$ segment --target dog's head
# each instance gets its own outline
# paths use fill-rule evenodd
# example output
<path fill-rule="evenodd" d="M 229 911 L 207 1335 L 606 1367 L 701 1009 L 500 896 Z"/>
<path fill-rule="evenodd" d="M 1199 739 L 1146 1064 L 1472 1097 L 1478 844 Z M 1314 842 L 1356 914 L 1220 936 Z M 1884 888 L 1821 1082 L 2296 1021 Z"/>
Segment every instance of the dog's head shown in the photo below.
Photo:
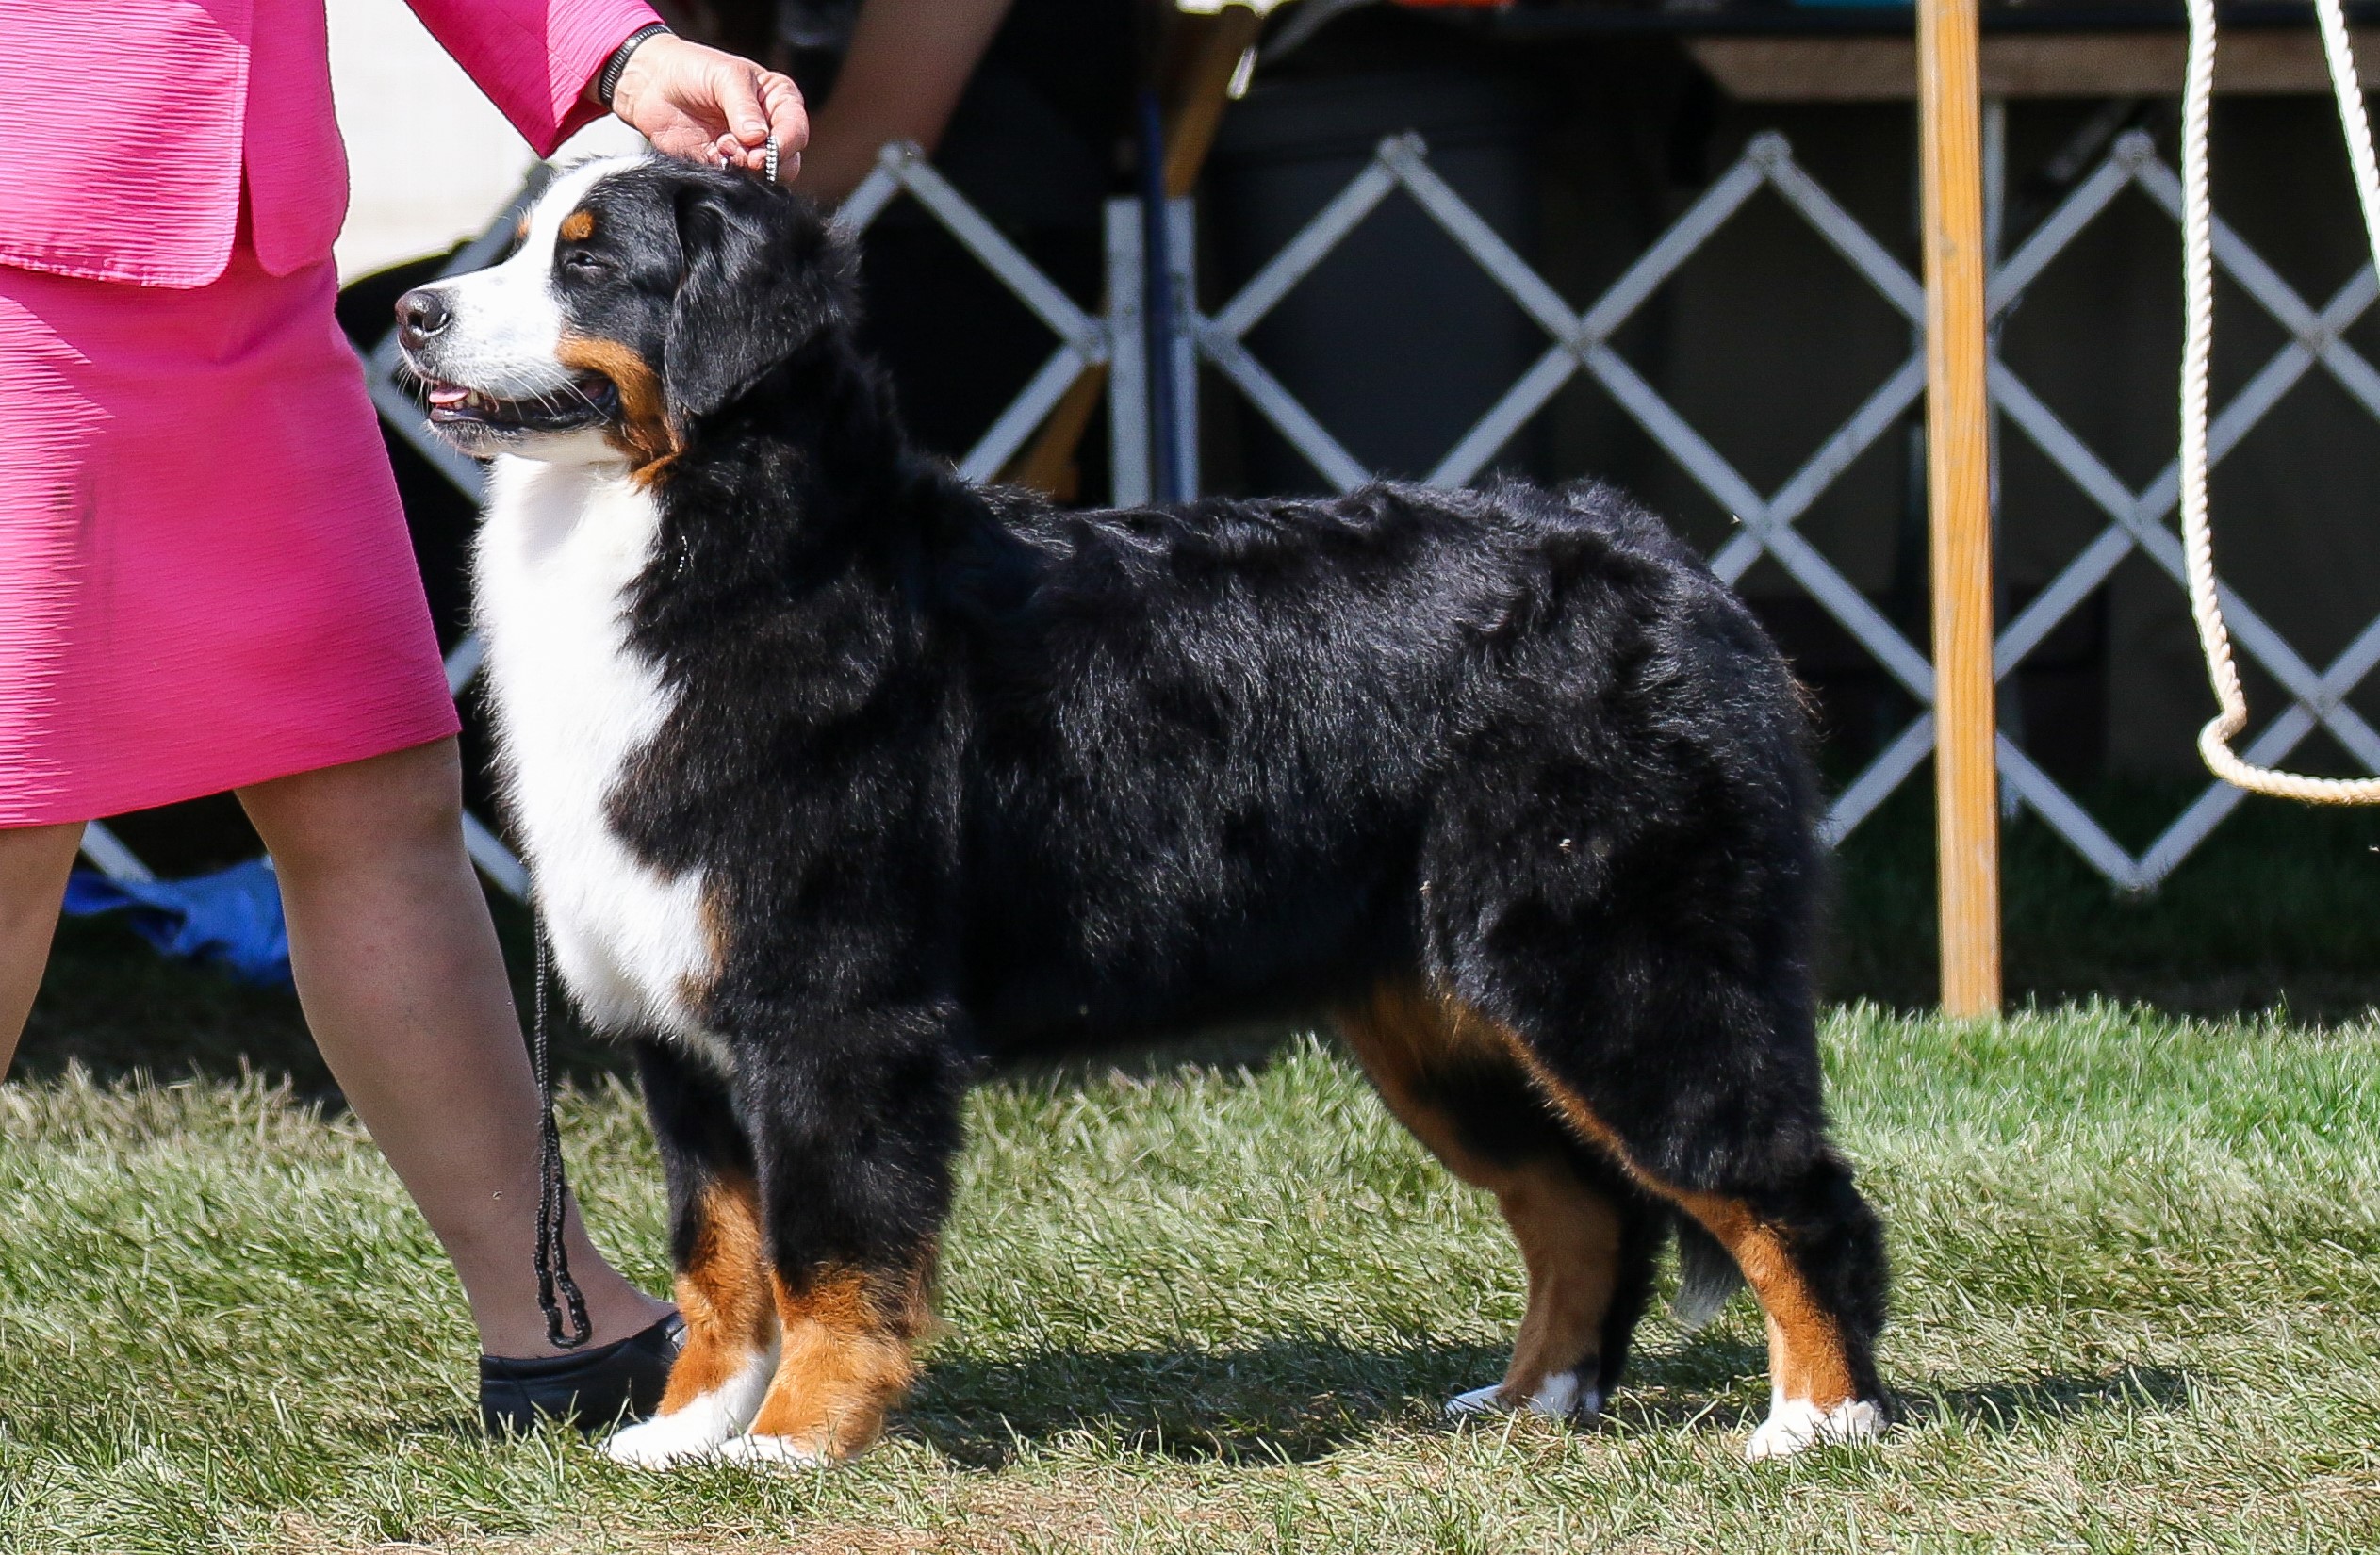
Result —
<path fill-rule="evenodd" d="M 701 418 L 734 404 L 821 333 L 848 325 L 852 270 L 845 247 L 810 202 L 767 187 L 749 176 L 649 157 L 590 161 L 562 173 L 529 209 L 515 251 L 498 266 L 408 291 L 396 305 L 404 365 L 427 385 L 432 426 L 464 453 L 574 461 L 624 460 L 635 467 L 656 466 L 683 450 Z"/>

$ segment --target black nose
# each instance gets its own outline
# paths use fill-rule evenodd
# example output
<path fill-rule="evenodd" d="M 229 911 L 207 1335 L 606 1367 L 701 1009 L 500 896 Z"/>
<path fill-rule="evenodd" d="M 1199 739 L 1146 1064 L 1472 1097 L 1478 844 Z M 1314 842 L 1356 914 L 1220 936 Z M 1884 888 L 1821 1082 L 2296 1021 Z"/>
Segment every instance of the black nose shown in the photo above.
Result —
<path fill-rule="evenodd" d="M 451 317 L 443 298 L 435 290 L 424 288 L 408 291 L 400 298 L 396 305 L 401 344 L 409 349 L 418 349 L 448 325 Z"/>

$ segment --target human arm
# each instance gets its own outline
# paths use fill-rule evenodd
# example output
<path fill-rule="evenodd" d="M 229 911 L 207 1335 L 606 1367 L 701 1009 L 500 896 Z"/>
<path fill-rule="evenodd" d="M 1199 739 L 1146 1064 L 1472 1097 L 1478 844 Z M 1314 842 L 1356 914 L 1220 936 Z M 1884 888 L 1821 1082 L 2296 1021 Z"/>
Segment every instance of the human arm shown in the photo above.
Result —
<path fill-rule="evenodd" d="M 829 201 L 844 198 L 867 175 L 881 146 L 890 141 L 911 140 L 930 151 L 935 147 L 977 64 L 1009 8 L 1009 0 L 864 0 L 831 99 L 817 113 L 801 188 Z"/>
<path fill-rule="evenodd" d="M 811 131 L 800 91 L 790 78 L 730 54 L 665 33 L 638 43 L 619 77 L 609 106 L 663 152 L 693 160 L 763 170 L 767 139 L 773 135 L 779 143 L 780 181 L 790 182 L 799 172 Z"/>
<path fill-rule="evenodd" d="M 607 108 L 595 94 L 596 80 L 615 51 L 636 31 L 660 20 L 644 0 L 407 0 L 419 19 L 542 156 Z M 616 85 L 610 107 L 666 153 L 702 161 L 730 160 L 756 170 L 763 164 L 765 140 L 773 130 L 780 141 L 780 177 L 790 178 L 809 133 L 798 92 L 789 79 L 727 54 L 664 34 L 648 39 L 634 50 Z"/>

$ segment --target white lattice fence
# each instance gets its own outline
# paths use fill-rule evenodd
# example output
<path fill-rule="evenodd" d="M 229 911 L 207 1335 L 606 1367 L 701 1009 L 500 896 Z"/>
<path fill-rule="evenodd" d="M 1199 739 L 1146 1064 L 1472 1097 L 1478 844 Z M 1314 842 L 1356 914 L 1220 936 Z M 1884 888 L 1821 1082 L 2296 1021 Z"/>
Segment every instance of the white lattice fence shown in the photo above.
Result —
<path fill-rule="evenodd" d="M 1347 490 L 1371 475 L 1245 347 L 1246 336 L 1383 201 L 1403 190 L 1549 336 L 1543 354 L 1428 474 L 1437 484 L 1466 483 L 1574 376 L 1585 372 L 1741 526 L 1710 562 L 1732 583 L 1764 551 L 1923 706 L 1933 701 L 1930 661 L 1794 525 L 1865 450 L 1916 403 L 1925 388 L 1924 299 L 1920 282 L 1797 163 L 1783 136 L 1764 133 L 1589 307 L 1575 310 L 1429 167 L 1423 143 L 1412 134 L 1384 139 L 1371 162 L 1232 298 L 1207 315 L 1179 301 L 1185 338 L 1333 484 Z M 1772 190 L 1919 333 L 1909 355 L 1774 491 L 1763 493 L 1611 346 L 1612 336 L 1764 187 Z M 1996 637 L 1994 673 L 2004 679 L 2136 548 L 2182 586 L 2181 545 L 2165 521 L 2176 502 L 2174 466 L 2135 493 L 2004 363 L 1994 363 L 1990 384 L 1997 409 L 2106 514 L 2109 523 Z M 2219 460 L 2317 363 L 2380 418 L 2380 374 L 2339 336 L 2380 293 L 2367 269 L 2318 310 L 2298 297 L 2236 234 L 2217 222 L 2216 260 L 2292 337 L 2214 420 L 2210 452 Z M 2294 700 L 2247 748 L 2251 761 L 2274 761 L 2321 726 L 2371 770 L 2380 773 L 2380 737 L 2343 699 L 2380 661 L 2380 617 L 2326 667 L 2317 670 L 2271 624 L 2225 588 L 2240 647 L 2272 674 Z M 2214 782 L 2140 856 L 2129 854 L 2060 786 L 2003 735 L 1996 745 L 2002 781 L 2115 886 L 2139 891 L 2159 882 L 2239 801 L 2240 792 Z M 1994 319 L 2128 187 L 2178 221 L 2180 186 L 2144 134 L 2127 134 L 1993 276 L 1988 303 Z M 1932 713 L 1916 717 L 1832 800 L 1825 824 L 1830 841 L 1845 837 L 1912 774 L 1934 746 Z M 1173 222 L 1173 240 L 1190 253 L 1186 211 Z"/>

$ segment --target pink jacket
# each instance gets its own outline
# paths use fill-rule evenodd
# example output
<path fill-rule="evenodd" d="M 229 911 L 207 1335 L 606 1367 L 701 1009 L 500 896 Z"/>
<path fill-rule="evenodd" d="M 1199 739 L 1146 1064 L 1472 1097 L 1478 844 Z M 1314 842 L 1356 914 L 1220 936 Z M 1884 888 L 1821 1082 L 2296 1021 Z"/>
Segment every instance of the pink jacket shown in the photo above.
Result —
<path fill-rule="evenodd" d="M 267 270 L 283 275 L 328 257 L 345 214 L 348 186 L 331 91 L 323 0 L 0 0 L 0 264 L 90 279 L 188 288 L 220 278 L 231 254 L 244 181 L 254 253 Z M 408 0 L 417 14 L 542 156 L 599 112 L 582 95 L 611 53 L 633 30 L 656 19 L 644 0 Z"/>

